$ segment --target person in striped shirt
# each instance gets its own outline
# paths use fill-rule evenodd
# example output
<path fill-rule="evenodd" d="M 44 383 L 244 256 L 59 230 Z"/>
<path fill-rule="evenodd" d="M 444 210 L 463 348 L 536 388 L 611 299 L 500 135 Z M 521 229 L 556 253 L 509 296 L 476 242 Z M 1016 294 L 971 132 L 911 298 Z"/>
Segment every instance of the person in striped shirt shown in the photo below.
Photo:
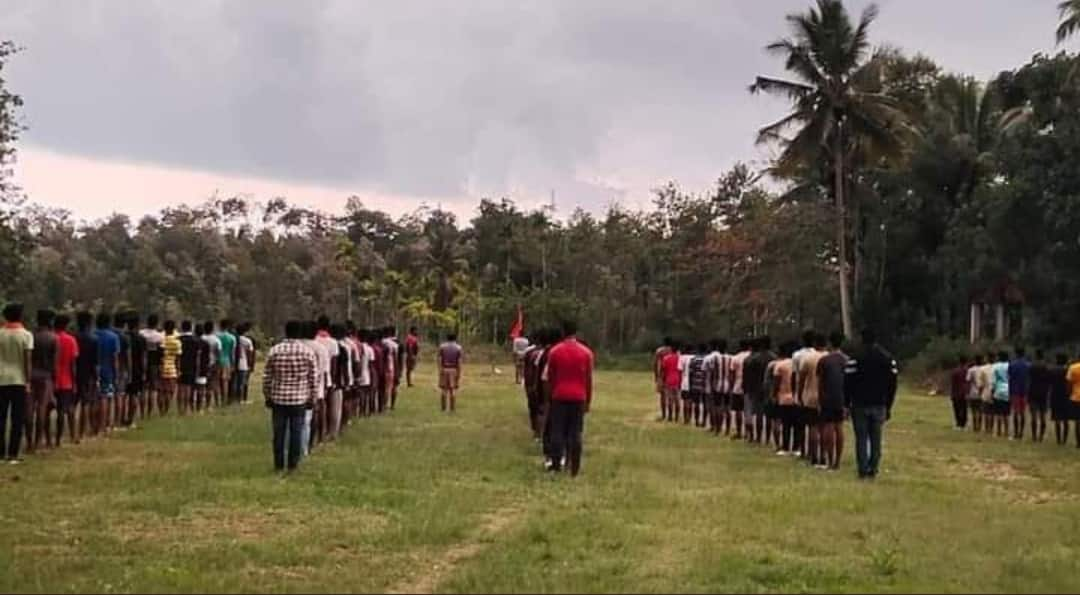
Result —
<path fill-rule="evenodd" d="M 266 407 L 271 410 L 273 434 L 272 444 L 275 471 L 287 469 L 291 472 L 297 468 L 304 448 L 303 439 L 306 412 L 313 406 L 319 385 L 320 363 L 314 351 L 302 341 L 302 327 L 299 321 L 288 321 L 285 327 L 286 339 L 271 349 L 264 368 L 263 389 Z"/>

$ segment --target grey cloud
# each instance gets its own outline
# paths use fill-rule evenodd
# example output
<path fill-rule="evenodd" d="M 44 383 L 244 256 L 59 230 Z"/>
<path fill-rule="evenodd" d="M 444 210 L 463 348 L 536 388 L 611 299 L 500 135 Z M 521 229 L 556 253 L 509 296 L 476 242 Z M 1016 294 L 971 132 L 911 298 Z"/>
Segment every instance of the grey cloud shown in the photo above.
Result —
<path fill-rule="evenodd" d="M 427 198 L 518 192 L 537 197 L 556 189 L 561 200 L 593 207 L 674 178 L 699 189 L 735 161 L 763 158 L 753 146 L 754 129 L 783 112 L 783 104 L 745 93 L 755 73 L 782 73 L 781 65 L 761 52 L 762 45 L 785 33 L 783 14 L 806 7 L 806 1 L 650 0 L 400 2 L 197 0 L 180 3 L 164 0 L 6 0 L 0 20 L 0 37 L 14 39 L 28 49 L 12 63 L 10 84 L 26 97 L 27 143 L 68 153 L 375 190 Z M 984 76 L 1022 63 L 1034 52 L 1052 47 L 1053 0 L 986 0 L 976 1 L 884 0 L 874 40 L 925 51 L 945 65 Z"/>

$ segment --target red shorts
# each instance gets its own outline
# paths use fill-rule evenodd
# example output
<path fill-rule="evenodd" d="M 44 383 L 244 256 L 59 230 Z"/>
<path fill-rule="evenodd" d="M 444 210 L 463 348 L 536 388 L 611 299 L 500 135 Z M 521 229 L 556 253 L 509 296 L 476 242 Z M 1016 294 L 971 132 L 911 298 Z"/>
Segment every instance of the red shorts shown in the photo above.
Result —
<path fill-rule="evenodd" d="M 1024 413 L 1028 407 L 1028 400 L 1026 396 L 1014 395 L 1010 397 L 1010 408 L 1013 413 Z"/>

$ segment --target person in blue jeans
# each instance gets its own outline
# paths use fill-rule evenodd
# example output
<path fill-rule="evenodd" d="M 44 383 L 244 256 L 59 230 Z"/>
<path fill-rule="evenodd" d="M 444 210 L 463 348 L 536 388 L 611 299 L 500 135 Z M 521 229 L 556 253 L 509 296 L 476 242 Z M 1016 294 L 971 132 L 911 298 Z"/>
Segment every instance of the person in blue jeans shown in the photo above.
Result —
<path fill-rule="evenodd" d="M 879 472 L 882 455 L 882 433 L 884 425 L 890 418 L 897 391 L 898 367 L 895 358 L 878 343 L 875 333 L 867 328 L 862 334 L 862 344 L 858 352 L 848 361 L 845 369 L 844 386 L 845 399 L 851 415 L 855 437 L 855 450 L 859 479 L 874 479 Z"/>
<path fill-rule="evenodd" d="M 264 368 L 263 390 L 266 407 L 271 410 L 273 459 L 275 469 L 293 471 L 298 467 L 303 451 L 305 418 L 314 400 L 318 384 L 319 364 L 316 354 L 301 340 L 303 328 L 298 321 L 289 321 L 285 327 L 286 339 L 271 349 Z"/>

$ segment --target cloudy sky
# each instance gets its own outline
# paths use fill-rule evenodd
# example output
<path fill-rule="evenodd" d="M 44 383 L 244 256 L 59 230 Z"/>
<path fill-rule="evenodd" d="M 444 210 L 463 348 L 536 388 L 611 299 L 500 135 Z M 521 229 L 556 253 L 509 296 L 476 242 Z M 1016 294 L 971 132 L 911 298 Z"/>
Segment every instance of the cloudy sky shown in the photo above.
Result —
<path fill-rule="evenodd" d="M 137 216 L 179 202 L 197 202 L 214 193 L 277 197 L 338 212 L 349 194 L 361 196 L 368 205 L 399 214 L 425 204 L 440 205 L 468 218 L 480 196 L 509 196 L 526 206 L 539 205 L 554 191 L 561 214 L 580 206 L 595 212 L 616 201 L 632 207 L 647 206 L 651 189 L 671 179 L 692 190 L 702 190 L 735 161 L 763 164 L 769 153 L 753 145 L 755 128 L 783 114 L 784 103 L 746 93 L 755 73 L 783 74 L 779 63 L 762 52 L 762 46 L 785 33 L 783 15 L 808 6 L 808 0 L 462 0 L 458 1 L 266 0 L 4 0 L 0 8 L 0 35 L 25 47 L 6 71 L 9 86 L 27 101 L 22 115 L 29 129 L 21 140 L 17 179 L 35 202 L 71 209 L 78 217 L 97 218 L 117 210 Z M 1052 50 L 1056 0 L 883 0 L 873 40 L 928 54 L 946 67 L 985 77 L 1023 63 L 1035 52 Z M 852 0 L 851 9 L 860 11 L 867 2 Z"/>

